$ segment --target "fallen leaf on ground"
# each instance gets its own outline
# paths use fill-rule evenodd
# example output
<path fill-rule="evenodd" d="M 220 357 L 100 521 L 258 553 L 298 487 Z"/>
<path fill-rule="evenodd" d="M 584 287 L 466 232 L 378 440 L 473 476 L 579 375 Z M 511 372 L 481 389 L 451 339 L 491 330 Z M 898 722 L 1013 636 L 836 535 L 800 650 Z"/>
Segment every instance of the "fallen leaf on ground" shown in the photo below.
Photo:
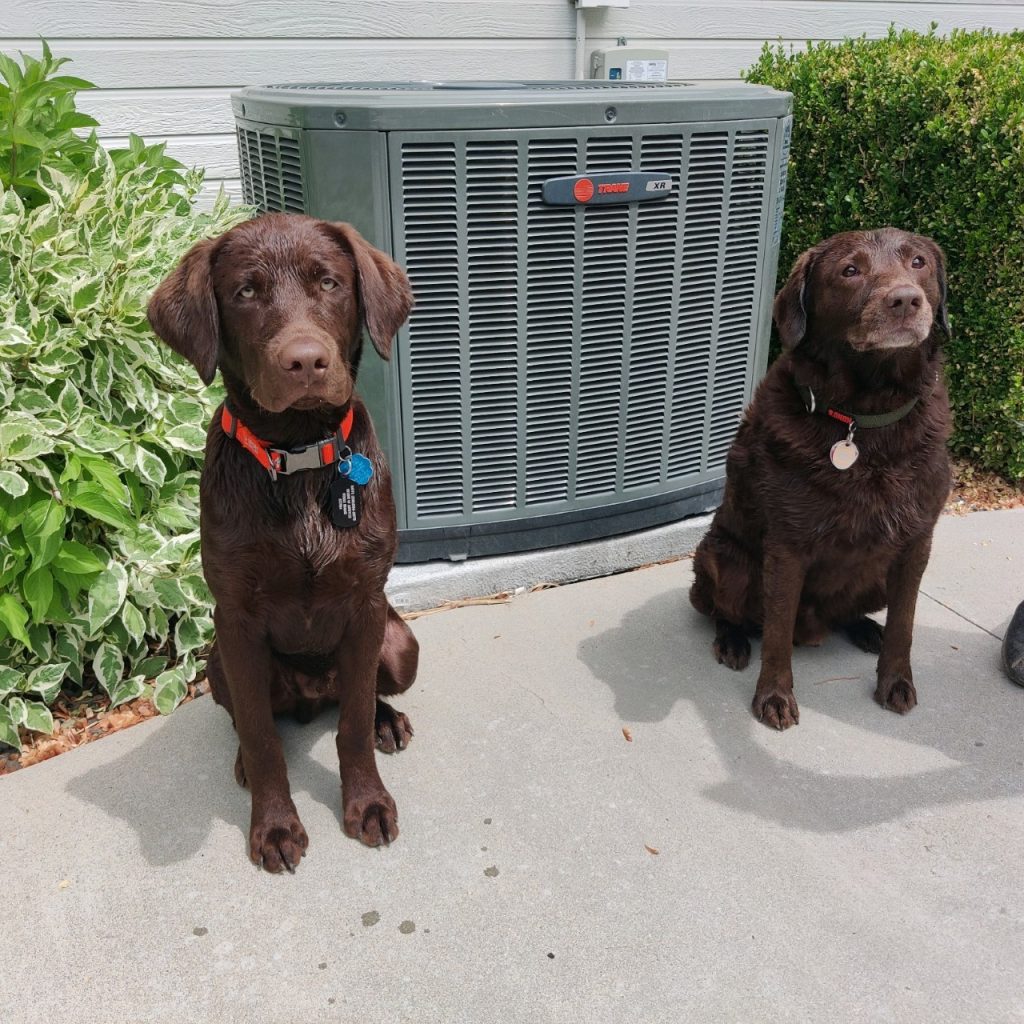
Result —
<path fill-rule="evenodd" d="M 649 854 L 654 855 L 659 855 L 660 851 L 658 849 L 645 844 L 644 848 Z"/>
<path fill-rule="evenodd" d="M 626 727 L 622 727 L 622 733 L 628 743 L 633 741 L 633 737 L 630 729 Z"/>

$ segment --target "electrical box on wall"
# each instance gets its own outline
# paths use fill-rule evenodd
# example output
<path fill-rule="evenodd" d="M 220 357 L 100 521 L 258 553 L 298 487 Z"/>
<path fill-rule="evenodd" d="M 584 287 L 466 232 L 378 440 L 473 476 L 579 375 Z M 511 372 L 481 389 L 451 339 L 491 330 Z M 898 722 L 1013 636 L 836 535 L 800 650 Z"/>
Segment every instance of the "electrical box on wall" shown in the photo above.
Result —
<path fill-rule="evenodd" d="M 591 65 L 590 78 L 617 81 L 648 82 L 666 82 L 668 78 L 668 53 L 664 50 L 625 46 L 593 51 L 591 55 Z"/>

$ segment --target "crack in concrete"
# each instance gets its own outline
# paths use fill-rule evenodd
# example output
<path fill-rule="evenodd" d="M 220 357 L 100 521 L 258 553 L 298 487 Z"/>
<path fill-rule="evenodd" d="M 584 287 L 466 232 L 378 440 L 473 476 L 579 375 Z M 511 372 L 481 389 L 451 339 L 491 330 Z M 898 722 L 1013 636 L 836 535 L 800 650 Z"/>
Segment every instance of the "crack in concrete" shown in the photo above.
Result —
<path fill-rule="evenodd" d="M 956 609 L 928 593 L 922 589 L 919 593 L 952 613 L 959 618 L 986 633 L 998 641 L 1002 643 L 1003 637 L 977 622 L 971 619 Z"/>

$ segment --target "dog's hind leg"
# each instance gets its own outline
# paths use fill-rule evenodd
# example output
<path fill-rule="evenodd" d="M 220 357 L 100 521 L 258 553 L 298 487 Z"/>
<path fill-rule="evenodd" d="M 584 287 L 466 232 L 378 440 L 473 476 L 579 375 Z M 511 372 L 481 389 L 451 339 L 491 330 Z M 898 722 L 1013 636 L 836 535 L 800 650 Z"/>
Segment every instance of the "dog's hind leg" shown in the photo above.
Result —
<path fill-rule="evenodd" d="M 225 708 L 231 716 L 234 726 L 234 715 L 230 692 L 224 674 L 216 641 L 207 657 L 206 672 L 206 678 L 214 701 Z M 234 775 L 237 782 L 242 788 L 247 788 L 247 781 L 242 756 L 241 746 L 239 746 L 234 766 Z"/>
<path fill-rule="evenodd" d="M 844 624 L 840 627 L 850 642 L 861 650 L 871 654 L 877 654 L 881 652 L 884 633 L 884 627 L 872 619 L 865 616 Z"/>
<path fill-rule="evenodd" d="M 751 589 L 754 575 L 750 558 L 725 535 L 710 533 L 698 548 L 694 561 L 694 581 L 689 594 L 691 603 L 698 611 L 711 617 L 716 628 L 712 649 L 717 662 L 735 670 L 742 670 L 749 664 L 751 652 L 749 637 L 755 633 L 751 613 L 758 609 L 751 607 Z"/>
<path fill-rule="evenodd" d="M 375 734 L 377 748 L 386 753 L 393 753 L 406 747 L 413 736 L 413 728 L 407 716 L 380 698 L 384 695 L 392 695 L 405 692 L 415 680 L 418 664 L 418 643 L 409 627 L 389 604 L 388 615 L 377 673 L 376 689 Z"/>
<path fill-rule="evenodd" d="M 716 634 L 713 644 L 713 651 L 717 662 L 735 670 L 743 670 L 748 666 L 751 654 L 750 635 L 745 627 L 716 616 L 714 620 Z"/>

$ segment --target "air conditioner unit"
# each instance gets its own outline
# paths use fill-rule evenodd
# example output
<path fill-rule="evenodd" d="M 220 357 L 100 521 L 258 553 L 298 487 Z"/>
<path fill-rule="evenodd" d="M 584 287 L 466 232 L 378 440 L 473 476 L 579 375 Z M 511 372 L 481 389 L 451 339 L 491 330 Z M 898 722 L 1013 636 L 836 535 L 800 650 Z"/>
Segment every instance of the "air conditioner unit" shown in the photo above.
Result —
<path fill-rule="evenodd" d="M 752 85 L 721 87 L 593 82 L 296 84 L 247 88 L 233 95 L 244 198 L 262 211 L 293 211 L 350 223 L 407 268 L 417 304 L 386 365 L 367 346 L 359 381 L 392 466 L 400 532 L 400 561 L 410 562 L 532 549 L 638 530 L 713 508 L 720 500 L 726 454 L 739 418 L 766 363 L 791 124 L 791 95 Z"/>

